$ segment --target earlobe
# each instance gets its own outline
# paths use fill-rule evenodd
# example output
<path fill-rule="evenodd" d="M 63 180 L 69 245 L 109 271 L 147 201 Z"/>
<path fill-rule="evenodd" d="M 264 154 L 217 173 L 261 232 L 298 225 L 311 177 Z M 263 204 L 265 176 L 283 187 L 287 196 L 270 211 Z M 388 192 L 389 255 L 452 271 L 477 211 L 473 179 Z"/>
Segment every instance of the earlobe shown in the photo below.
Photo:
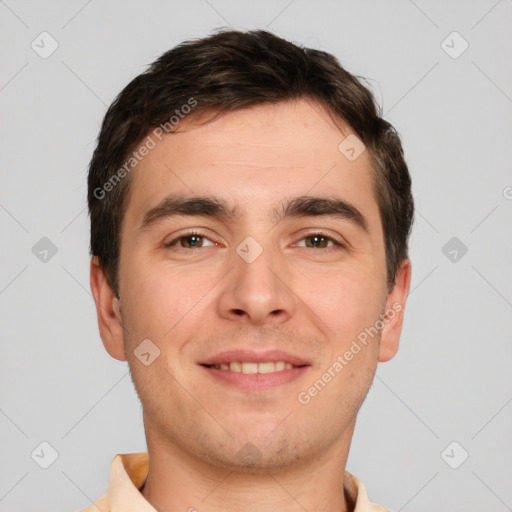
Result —
<path fill-rule="evenodd" d="M 126 361 L 123 339 L 123 330 L 122 319 L 119 301 L 111 288 L 101 267 L 97 256 L 92 256 L 90 266 L 90 284 L 92 293 L 94 298 L 100 335 L 105 348 L 110 355 L 114 358 L 121 361 Z"/>
<path fill-rule="evenodd" d="M 400 337 L 402 329 L 405 310 L 405 306 L 410 286 L 412 267 L 410 260 L 408 258 L 401 261 L 395 280 L 395 284 L 388 294 L 386 307 L 383 320 L 384 325 L 382 330 L 379 353 L 379 362 L 385 362 L 393 358 L 396 354 L 398 350 Z"/>

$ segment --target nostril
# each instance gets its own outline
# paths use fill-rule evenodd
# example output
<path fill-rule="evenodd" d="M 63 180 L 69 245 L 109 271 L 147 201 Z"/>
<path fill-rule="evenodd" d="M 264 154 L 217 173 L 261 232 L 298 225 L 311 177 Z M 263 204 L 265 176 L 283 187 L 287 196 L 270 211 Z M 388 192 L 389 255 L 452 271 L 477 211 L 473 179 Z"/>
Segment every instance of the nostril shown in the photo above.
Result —
<path fill-rule="evenodd" d="M 237 314 L 239 316 L 243 315 L 244 313 L 244 311 L 239 309 L 235 309 L 234 311 L 236 315 Z"/>

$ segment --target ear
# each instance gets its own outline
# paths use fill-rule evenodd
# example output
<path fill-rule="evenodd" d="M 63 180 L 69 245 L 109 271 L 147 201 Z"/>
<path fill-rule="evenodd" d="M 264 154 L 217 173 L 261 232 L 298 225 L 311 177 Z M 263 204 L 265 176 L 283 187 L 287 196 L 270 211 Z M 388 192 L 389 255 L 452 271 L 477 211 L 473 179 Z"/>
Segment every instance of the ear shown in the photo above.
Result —
<path fill-rule="evenodd" d="M 99 330 L 104 346 L 108 353 L 114 358 L 121 361 L 126 361 L 123 340 L 123 328 L 119 302 L 108 282 L 101 267 L 97 256 L 92 256 L 90 266 L 90 284 L 95 303 Z"/>
<path fill-rule="evenodd" d="M 399 347 L 399 341 L 402 329 L 406 301 L 409 291 L 411 278 L 412 266 L 409 259 L 405 259 L 401 261 L 395 280 L 395 283 L 392 289 L 388 292 L 386 308 L 383 319 L 384 326 L 381 332 L 381 336 L 379 356 L 379 362 L 386 362 L 395 356 Z"/>

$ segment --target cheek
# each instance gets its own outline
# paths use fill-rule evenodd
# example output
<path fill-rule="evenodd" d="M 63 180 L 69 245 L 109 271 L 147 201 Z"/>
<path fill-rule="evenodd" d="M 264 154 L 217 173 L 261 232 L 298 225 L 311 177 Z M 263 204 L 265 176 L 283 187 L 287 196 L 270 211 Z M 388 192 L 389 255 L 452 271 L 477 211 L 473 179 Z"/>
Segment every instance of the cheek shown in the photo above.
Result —
<path fill-rule="evenodd" d="M 129 276 L 128 283 L 124 298 L 127 303 L 127 320 L 132 324 L 130 329 L 140 337 L 154 339 L 162 344 L 180 328 L 183 322 L 194 326 L 195 318 L 200 314 L 201 304 L 201 299 L 215 283 L 215 277 L 212 271 L 199 272 L 179 271 L 163 262 L 144 262 L 136 263 L 134 259 L 131 266 L 126 264 L 126 271 Z"/>
<path fill-rule="evenodd" d="M 376 280 L 374 276 L 369 274 L 363 274 L 343 269 L 331 269 L 321 273 L 317 272 L 307 277 L 301 277 L 299 286 L 301 290 L 298 294 L 304 301 L 332 330 L 331 336 L 344 340 L 357 335 L 361 330 L 374 324 L 378 318 L 382 307 L 382 296 L 381 287 L 376 285 Z"/>
<path fill-rule="evenodd" d="M 123 299 L 123 322 L 125 326 L 125 343 L 134 382 L 143 403 L 148 405 L 153 414 L 161 414 L 164 409 L 158 401 L 159 393 L 154 394 L 156 389 L 179 395 L 180 388 L 175 379 L 183 382 L 184 376 L 190 368 L 176 362 L 188 339 L 198 321 L 200 313 L 200 300 L 208 288 L 201 287 L 199 276 L 191 276 L 171 270 L 164 265 L 136 263 L 131 266 L 126 265 L 126 272 L 129 276 Z M 147 367 L 138 360 L 135 351 L 142 341 L 147 339 L 151 340 L 159 350 L 158 356 Z M 149 350 L 153 355 L 153 349 L 151 344 Z"/>

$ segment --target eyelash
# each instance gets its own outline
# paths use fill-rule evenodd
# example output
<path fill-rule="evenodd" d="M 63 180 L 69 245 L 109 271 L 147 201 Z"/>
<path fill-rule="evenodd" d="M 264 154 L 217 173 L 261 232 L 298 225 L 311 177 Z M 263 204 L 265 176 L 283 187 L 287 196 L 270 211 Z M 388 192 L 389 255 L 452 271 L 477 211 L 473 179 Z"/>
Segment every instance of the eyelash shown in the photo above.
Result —
<path fill-rule="evenodd" d="M 325 252 L 329 252 L 333 250 L 337 250 L 345 248 L 346 246 L 344 243 L 340 242 L 322 231 L 323 230 L 318 230 L 307 234 L 303 236 L 300 240 L 301 241 L 307 238 L 310 238 L 316 236 L 320 236 L 324 238 L 328 241 L 332 241 L 334 245 L 330 247 L 324 248 L 309 248 L 315 250 L 321 250 Z M 172 240 L 164 245 L 166 247 L 172 247 L 175 243 L 184 238 L 192 236 L 199 236 L 207 239 L 211 241 L 208 236 L 201 232 L 196 230 L 192 230 L 182 234 Z M 189 250 L 200 249 L 200 247 L 191 249 L 183 247 L 178 247 L 178 249 Z"/>

